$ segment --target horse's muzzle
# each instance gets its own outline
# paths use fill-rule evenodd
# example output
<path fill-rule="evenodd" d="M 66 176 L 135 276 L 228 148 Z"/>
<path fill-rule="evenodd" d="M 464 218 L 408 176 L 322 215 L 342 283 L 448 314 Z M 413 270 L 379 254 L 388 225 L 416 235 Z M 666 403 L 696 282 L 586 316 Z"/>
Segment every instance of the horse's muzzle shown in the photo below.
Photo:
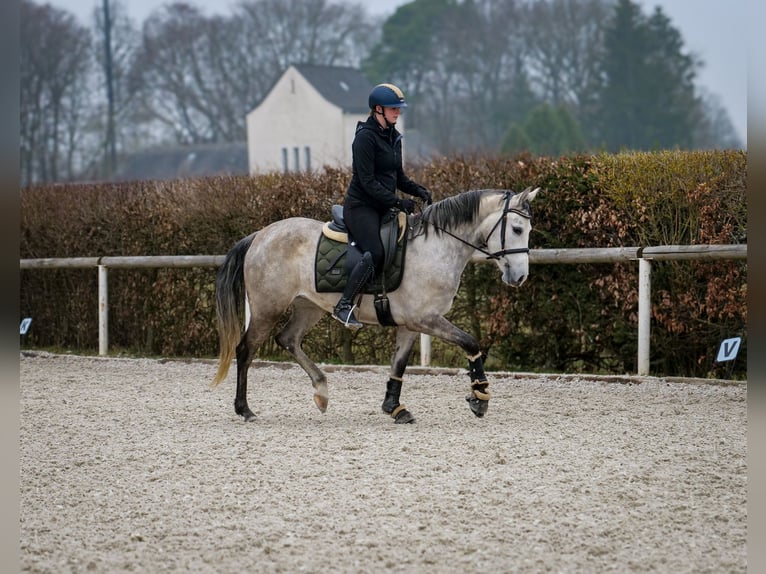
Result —
<path fill-rule="evenodd" d="M 502 281 L 506 284 L 515 287 L 520 287 L 526 280 L 528 276 L 528 272 L 523 272 L 513 271 L 510 265 L 504 265 L 502 268 Z"/>
<path fill-rule="evenodd" d="M 526 281 L 527 277 L 528 276 L 524 275 L 520 276 L 520 278 L 513 280 L 508 278 L 508 280 L 504 274 L 503 278 L 503 282 L 507 284 L 508 285 L 515 287 L 519 287 Z"/>

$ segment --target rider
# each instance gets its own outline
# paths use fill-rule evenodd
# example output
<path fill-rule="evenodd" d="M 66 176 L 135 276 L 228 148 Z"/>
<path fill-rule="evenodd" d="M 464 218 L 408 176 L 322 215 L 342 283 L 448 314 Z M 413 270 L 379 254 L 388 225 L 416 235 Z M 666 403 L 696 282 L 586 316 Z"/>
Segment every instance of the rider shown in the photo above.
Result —
<path fill-rule="evenodd" d="M 342 295 L 333 312 L 333 317 L 354 330 L 364 326 L 354 317 L 354 299 L 373 275 L 382 270 L 384 252 L 379 232 L 381 219 L 392 207 L 410 214 L 414 211 L 415 203 L 413 199 L 401 199 L 396 196 L 397 188 L 430 204 L 432 198 L 427 189 L 411 180 L 405 175 L 402 165 L 402 137 L 395 126 L 402 109 L 408 107 L 402 91 L 393 84 L 383 83 L 374 87 L 368 98 L 370 114 L 366 121 L 358 122 L 352 147 L 352 178 L 348 188 L 343 207 L 344 219 L 350 235 L 364 255 L 352 271 Z"/>

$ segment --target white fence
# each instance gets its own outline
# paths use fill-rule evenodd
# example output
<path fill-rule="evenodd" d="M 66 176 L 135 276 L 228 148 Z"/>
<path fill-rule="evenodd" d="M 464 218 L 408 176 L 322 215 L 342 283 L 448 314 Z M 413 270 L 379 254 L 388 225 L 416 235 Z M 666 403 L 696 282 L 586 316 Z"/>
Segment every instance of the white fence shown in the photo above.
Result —
<path fill-rule="evenodd" d="M 702 260 L 747 259 L 747 244 L 730 245 L 704 245 L 569 249 L 534 249 L 530 251 L 530 264 L 574 264 L 607 263 L 626 261 L 638 261 L 638 283 L 639 299 L 638 304 L 637 367 L 638 375 L 649 374 L 651 302 L 651 262 L 665 260 Z M 70 258 L 20 259 L 20 269 L 51 269 L 98 268 L 99 307 L 99 355 L 106 355 L 108 351 L 108 268 L 161 268 L 218 267 L 223 263 L 225 256 L 155 256 L 133 257 L 92 257 Z M 430 338 L 421 336 L 421 365 L 430 364 Z"/>

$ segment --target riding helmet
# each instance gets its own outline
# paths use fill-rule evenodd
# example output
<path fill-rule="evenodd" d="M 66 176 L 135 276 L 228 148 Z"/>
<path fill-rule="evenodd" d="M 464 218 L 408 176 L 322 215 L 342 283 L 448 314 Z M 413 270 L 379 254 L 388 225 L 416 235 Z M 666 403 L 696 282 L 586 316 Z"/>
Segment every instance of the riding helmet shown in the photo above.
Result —
<path fill-rule="evenodd" d="M 370 109 L 374 109 L 376 105 L 393 108 L 406 108 L 407 104 L 405 100 L 403 92 L 395 85 L 387 83 L 383 83 L 374 87 L 369 96 L 368 100 Z"/>

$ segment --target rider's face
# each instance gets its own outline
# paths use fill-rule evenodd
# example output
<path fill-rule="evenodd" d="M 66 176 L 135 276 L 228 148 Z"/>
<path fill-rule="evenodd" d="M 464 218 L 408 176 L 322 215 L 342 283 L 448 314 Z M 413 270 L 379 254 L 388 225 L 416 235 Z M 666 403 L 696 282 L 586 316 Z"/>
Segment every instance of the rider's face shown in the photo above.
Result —
<path fill-rule="evenodd" d="M 382 115 L 378 115 L 378 120 L 382 127 L 386 127 L 386 122 L 391 125 L 395 125 L 401 113 L 401 108 L 383 107 L 381 106 L 382 111 Z"/>
<path fill-rule="evenodd" d="M 399 117 L 401 112 L 401 108 L 383 107 L 383 111 L 385 119 L 391 124 L 395 124 Z"/>

